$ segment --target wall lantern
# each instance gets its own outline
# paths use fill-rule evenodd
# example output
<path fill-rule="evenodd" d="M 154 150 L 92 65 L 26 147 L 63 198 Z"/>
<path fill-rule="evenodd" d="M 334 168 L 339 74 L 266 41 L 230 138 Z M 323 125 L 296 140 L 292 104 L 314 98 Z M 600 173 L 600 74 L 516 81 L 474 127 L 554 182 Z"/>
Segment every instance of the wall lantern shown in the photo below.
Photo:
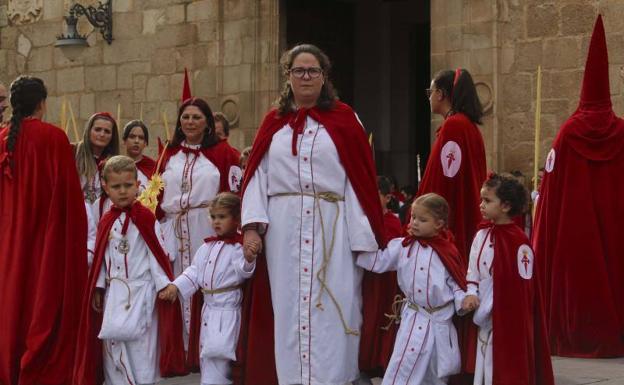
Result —
<path fill-rule="evenodd" d="M 77 30 L 78 17 L 85 16 L 91 25 L 100 31 L 105 41 L 111 44 L 113 39 L 112 34 L 112 0 L 108 0 L 105 4 L 100 0 L 98 7 L 90 6 L 84 6 L 78 3 L 72 5 L 69 11 L 69 15 L 64 18 L 67 25 L 67 34 L 58 36 L 55 46 L 60 47 L 81 47 L 88 46 L 86 35 L 80 35 Z"/>

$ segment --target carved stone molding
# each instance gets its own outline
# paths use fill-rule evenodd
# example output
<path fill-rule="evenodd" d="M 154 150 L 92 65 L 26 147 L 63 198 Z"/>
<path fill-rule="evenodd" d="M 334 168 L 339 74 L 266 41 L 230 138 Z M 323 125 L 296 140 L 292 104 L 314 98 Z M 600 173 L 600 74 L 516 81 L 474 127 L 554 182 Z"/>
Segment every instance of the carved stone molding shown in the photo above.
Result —
<path fill-rule="evenodd" d="M 476 82 L 475 85 L 479 99 L 482 105 L 483 111 L 485 114 L 489 114 L 492 110 L 493 105 L 492 90 L 491 85 L 485 82 L 481 81 L 482 82 Z"/>
<path fill-rule="evenodd" d="M 221 110 L 230 124 L 230 127 L 234 127 L 238 124 L 239 120 L 239 102 L 237 97 L 233 96 L 228 96 L 223 99 L 221 105 Z"/>
<path fill-rule="evenodd" d="M 43 6 L 43 0 L 9 0 L 8 5 L 8 11 L 7 13 L 9 21 L 14 25 L 20 25 L 33 23 L 41 18 Z"/>

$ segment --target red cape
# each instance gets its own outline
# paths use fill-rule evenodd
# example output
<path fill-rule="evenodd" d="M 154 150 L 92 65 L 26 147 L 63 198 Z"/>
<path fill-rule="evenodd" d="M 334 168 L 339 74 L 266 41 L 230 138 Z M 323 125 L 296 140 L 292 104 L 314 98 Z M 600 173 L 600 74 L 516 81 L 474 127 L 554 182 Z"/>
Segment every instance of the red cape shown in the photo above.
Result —
<path fill-rule="evenodd" d="M 624 355 L 624 237 L 624 228 L 621 223 L 624 212 L 622 201 L 624 194 L 624 120 L 616 117 L 611 107 L 608 73 L 609 69 L 604 28 L 600 16 L 595 27 L 590 46 L 581 98 L 578 109 L 562 126 L 547 158 L 537 206 L 533 239 L 540 267 L 546 313 L 552 351 L 556 355 L 579 357 L 611 357 Z"/>
<path fill-rule="evenodd" d="M 231 166 L 239 167 L 239 159 L 232 150 L 232 147 L 223 140 L 210 147 L 200 149 L 201 154 L 217 167 L 220 173 L 220 181 L 219 192 L 230 191 L 237 192 L 237 188 L 231 188 L 231 184 L 229 180 Z M 181 150 L 183 146 L 177 146 L 173 147 L 167 146 L 164 151 L 158 172 L 162 174 L 166 168 L 169 159 Z M 159 220 L 165 215 L 160 206 L 164 193 L 164 189 L 160 194 L 158 199 L 159 203 L 156 210 L 156 215 Z"/>
<path fill-rule="evenodd" d="M 147 177 L 148 179 L 151 178 L 155 171 L 156 167 L 156 163 L 153 159 L 143 155 L 141 159 L 137 162 L 135 162 L 137 169 Z"/>
<path fill-rule="evenodd" d="M 393 322 L 388 330 L 381 329 L 388 324 L 388 319 L 384 314 L 391 314 L 395 296 L 401 293 L 398 283 L 396 272 L 392 271 L 381 274 L 374 273 L 365 270 L 362 282 L 362 297 L 367 299 L 362 305 L 363 321 L 361 331 L 359 358 L 359 365 L 360 371 L 364 371 L 370 377 L 382 377 L 391 357 L 398 326 Z M 403 228 L 397 216 L 388 210 L 383 216 L 387 241 L 403 236 Z"/>
<path fill-rule="evenodd" d="M 535 257 L 524 264 L 522 258 L 533 256 L 529 241 L 525 234 L 516 224 L 496 225 L 490 223 L 483 226 L 492 228 L 491 233 L 494 245 L 493 276 L 493 287 L 494 299 L 492 311 L 493 349 L 493 385 L 550 385 L 554 383 L 551 360 L 538 280 L 534 278 L 539 265 L 535 265 Z M 533 274 L 522 277 L 520 271 L 533 263 Z"/>
<path fill-rule="evenodd" d="M 439 129 L 421 182 L 417 196 L 432 192 L 436 193 L 444 197 L 450 206 L 449 221 L 449 228 L 455 237 L 455 244 L 467 265 L 471 243 L 482 217 L 479 208 L 481 187 L 486 178 L 486 163 L 485 150 L 482 136 L 477 126 L 469 120 L 467 116 L 461 113 L 457 113 L 448 117 Z M 471 315 L 459 319 L 456 324 L 462 355 L 462 372 L 473 373 L 475 361 L 472 352 L 476 351 L 477 331 L 473 324 Z"/>
<path fill-rule="evenodd" d="M 87 221 L 82 192 L 71 147 L 64 132 L 60 129 L 36 119 L 23 119 L 11 158 L 14 162 L 14 169 L 9 168 L 10 161 L 6 149 L 7 128 L 0 129 L 0 281 L 3 287 L 0 293 L 3 314 L 0 318 L 0 383 L 8 385 L 21 384 L 67 384 L 70 380 L 76 344 L 76 336 L 87 273 L 86 245 L 87 235 Z"/>
<path fill-rule="evenodd" d="M 92 298 L 95 291 L 97 281 L 108 245 L 109 235 L 112 226 L 123 210 L 113 206 L 103 217 L 98 226 L 94 259 L 88 278 L 88 295 L 83 299 L 82 316 L 79 333 L 73 385 L 90 385 L 101 384 L 103 380 L 102 363 L 102 343 L 98 336 L 102 321 L 102 314 L 94 311 L 92 307 Z M 167 377 L 187 374 L 182 333 L 183 327 L 180 304 L 177 299 L 174 303 L 158 300 L 157 301 L 160 368 L 160 376 Z M 136 201 L 127 213 L 139 231 L 142 238 L 171 281 L 174 278 L 169 258 L 161 247 L 154 229 L 156 219 L 151 211 Z"/>
<path fill-rule="evenodd" d="M 274 326 L 266 258 L 262 254 L 257 258 L 254 276 L 248 281 L 243 302 L 243 315 L 234 374 L 235 384 L 261 384 L 266 385 L 277 384 L 273 350 L 274 342 L 273 336 Z M 385 246 L 382 211 L 377 190 L 376 170 L 371 151 L 364 129 L 349 106 L 341 102 L 337 102 L 333 110 L 325 111 L 314 108 L 309 111 L 310 116 L 322 124 L 334 142 L 341 162 L 373 230 L 379 245 Z M 245 174 L 242 190 L 243 195 L 248 183 L 270 146 L 273 135 L 289 122 L 296 115 L 292 112 L 281 117 L 276 110 L 272 110 L 266 116 L 255 138 Z"/>

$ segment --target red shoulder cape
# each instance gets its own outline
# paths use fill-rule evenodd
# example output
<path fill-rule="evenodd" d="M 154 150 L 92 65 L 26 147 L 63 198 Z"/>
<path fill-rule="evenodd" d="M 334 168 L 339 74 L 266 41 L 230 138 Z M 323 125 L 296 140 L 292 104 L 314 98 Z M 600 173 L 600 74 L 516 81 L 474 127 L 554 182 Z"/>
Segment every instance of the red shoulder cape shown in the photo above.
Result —
<path fill-rule="evenodd" d="M 624 180 L 621 176 L 624 169 L 624 120 L 618 118 L 610 111 L 593 116 L 580 110 L 563 125 L 546 160 L 546 171 L 541 185 L 534 226 L 533 241 L 540 266 L 539 273 L 545 296 L 544 301 L 552 351 L 557 355 L 589 358 L 623 356 L 624 352 L 624 339 L 620 338 L 624 333 L 624 232 L 621 223 L 624 212 Z"/>
<path fill-rule="evenodd" d="M 384 314 L 391 314 L 395 296 L 401 294 L 397 279 L 396 272 L 392 271 L 381 274 L 374 273 L 365 270 L 362 282 L 362 297 L 366 299 L 362 305 L 363 321 L 361 331 L 359 358 L 359 368 L 370 377 L 382 377 L 391 357 L 398 325 L 392 323 L 387 331 L 381 328 L 388 325 L 388 319 Z M 383 217 L 387 241 L 403 236 L 403 228 L 397 216 L 388 210 Z"/>
<path fill-rule="evenodd" d="M 220 181 L 219 192 L 230 191 L 237 192 L 236 188 L 231 188 L 229 180 L 230 168 L 233 166 L 239 167 L 239 159 L 232 150 L 232 147 L 225 141 L 221 141 L 210 147 L 200 149 L 201 153 L 205 157 L 216 166 L 220 173 Z M 173 147 L 167 146 L 164 151 L 158 172 L 162 175 L 170 158 L 176 154 L 181 150 L 181 146 L 177 146 Z M 160 194 L 158 199 L 159 203 L 157 207 L 156 214 L 158 220 L 165 216 L 160 206 L 164 193 L 164 189 Z"/>
<path fill-rule="evenodd" d="M 24 119 L 11 157 L 6 150 L 7 128 L 0 128 L 0 279 L 3 287 L 0 293 L 3 314 L 0 318 L 0 384 L 66 384 L 70 382 L 74 359 L 81 304 L 87 277 L 87 220 L 82 192 L 71 147 L 64 132 L 59 128 L 35 119 Z M 15 164 L 12 170 L 9 165 L 11 158 Z"/>
<path fill-rule="evenodd" d="M 102 345 L 97 336 L 101 327 L 102 314 L 94 311 L 91 305 L 93 295 L 108 244 L 108 237 L 112 226 L 123 210 L 113 207 L 103 217 L 98 226 L 94 259 L 88 278 L 88 292 L 83 302 L 82 315 L 78 338 L 78 348 L 76 354 L 76 364 L 74 372 L 73 385 L 90 385 L 101 384 L 103 380 L 102 363 Z M 182 332 L 183 325 L 179 301 L 172 303 L 156 299 L 156 306 L 158 314 L 158 325 L 160 360 L 160 374 L 164 377 L 183 375 L 187 373 Z M 128 213 L 132 221 L 138 229 L 141 236 L 171 281 L 174 278 L 169 259 L 165 252 L 161 247 L 154 229 L 156 219 L 149 209 L 145 208 L 137 201 L 132 206 Z"/>
<path fill-rule="evenodd" d="M 382 211 L 377 191 L 376 170 L 371 151 L 364 129 L 349 106 L 337 101 L 335 107 L 327 112 L 314 107 L 307 113 L 324 126 L 335 144 L 339 157 L 380 246 L 385 246 Z M 266 258 L 262 254 L 257 258 L 254 276 L 248 281 L 244 296 L 242 325 L 237 352 L 237 360 L 234 373 L 235 382 L 239 384 L 277 384 L 277 379 L 273 354 L 268 354 L 274 345 L 273 333 L 274 327 Z M 273 135 L 293 118 L 293 112 L 280 117 L 277 110 L 272 110 L 265 117 L 257 133 L 248 162 L 242 189 L 243 195 L 249 181 L 254 174 L 264 155 L 269 149 Z"/>
<path fill-rule="evenodd" d="M 143 155 L 141 159 L 137 162 L 135 163 L 138 170 L 145 175 L 148 179 L 151 178 L 156 168 L 156 163 L 153 159 Z"/>
<path fill-rule="evenodd" d="M 538 282 L 535 275 L 539 265 L 535 263 L 535 257 L 524 266 L 520 259 L 524 255 L 520 247 L 526 247 L 527 254 L 531 253 L 529 240 L 521 229 L 513 223 L 506 225 L 494 225 L 490 223 L 483 227 L 492 227 L 491 235 L 494 243 L 494 252 L 493 271 L 494 299 L 492 311 L 493 343 L 493 385 L 515 385 L 519 384 L 550 385 L 554 383 L 550 353 Z M 533 263 L 533 273 L 528 280 L 520 276 L 520 269 Z"/>

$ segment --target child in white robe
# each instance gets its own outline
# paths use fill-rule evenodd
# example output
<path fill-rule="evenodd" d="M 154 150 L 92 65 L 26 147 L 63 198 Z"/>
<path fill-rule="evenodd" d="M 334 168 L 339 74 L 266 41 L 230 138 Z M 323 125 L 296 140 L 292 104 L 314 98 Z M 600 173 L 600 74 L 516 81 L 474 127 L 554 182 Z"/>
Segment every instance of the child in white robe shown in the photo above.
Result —
<path fill-rule="evenodd" d="M 201 385 L 232 384 L 230 363 L 236 359 L 235 352 L 239 335 L 241 319 L 242 283 L 254 273 L 256 255 L 260 246 L 255 244 L 249 250 L 243 250 L 241 236 L 238 232 L 240 221 L 240 198 L 232 193 L 225 192 L 217 195 L 211 203 L 210 212 L 212 223 L 216 236 L 208 238 L 196 253 L 190 266 L 170 285 L 160 295 L 161 299 L 174 300 L 179 293 L 187 301 L 198 289 L 204 293 L 204 305 L 201 311 L 200 352 Z"/>
<path fill-rule="evenodd" d="M 460 312 L 466 286 L 465 279 L 466 269 L 446 230 L 449 209 L 446 201 L 439 195 L 431 193 L 417 198 L 412 205 L 412 214 L 409 230 L 410 236 L 393 239 L 385 250 L 360 253 L 357 260 L 358 265 L 368 270 L 378 273 L 396 270 L 399 286 L 406 296 L 402 301 L 401 324 L 396 337 L 393 353 L 383 379 L 382 385 L 394 384 L 398 385 L 411 384 L 445 384 L 449 376 L 459 372 L 461 363 L 456 329 L 452 321 L 455 311 Z"/>
<path fill-rule="evenodd" d="M 135 202 L 138 186 L 136 166 L 131 158 L 124 156 L 115 156 L 108 160 L 102 172 L 103 186 L 109 198 L 116 210 L 122 210 L 108 234 L 108 245 L 104 253 L 102 267 L 100 271 L 93 300 L 93 307 L 98 311 L 104 311 L 102 325 L 98 338 L 102 340 L 103 350 L 103 368 L 106 385 L 134 384 L 153 384 L 160 380 L 160 374 L 158 358 L 158 321 L 155 306 L 157 292 L 166 287 L 170 280 L 144 240 L 138 228 L 129 217 L 129 210 Z M 158 222 L 155 220 L 154 230 L 162 247 L 162 236 Z"/>

